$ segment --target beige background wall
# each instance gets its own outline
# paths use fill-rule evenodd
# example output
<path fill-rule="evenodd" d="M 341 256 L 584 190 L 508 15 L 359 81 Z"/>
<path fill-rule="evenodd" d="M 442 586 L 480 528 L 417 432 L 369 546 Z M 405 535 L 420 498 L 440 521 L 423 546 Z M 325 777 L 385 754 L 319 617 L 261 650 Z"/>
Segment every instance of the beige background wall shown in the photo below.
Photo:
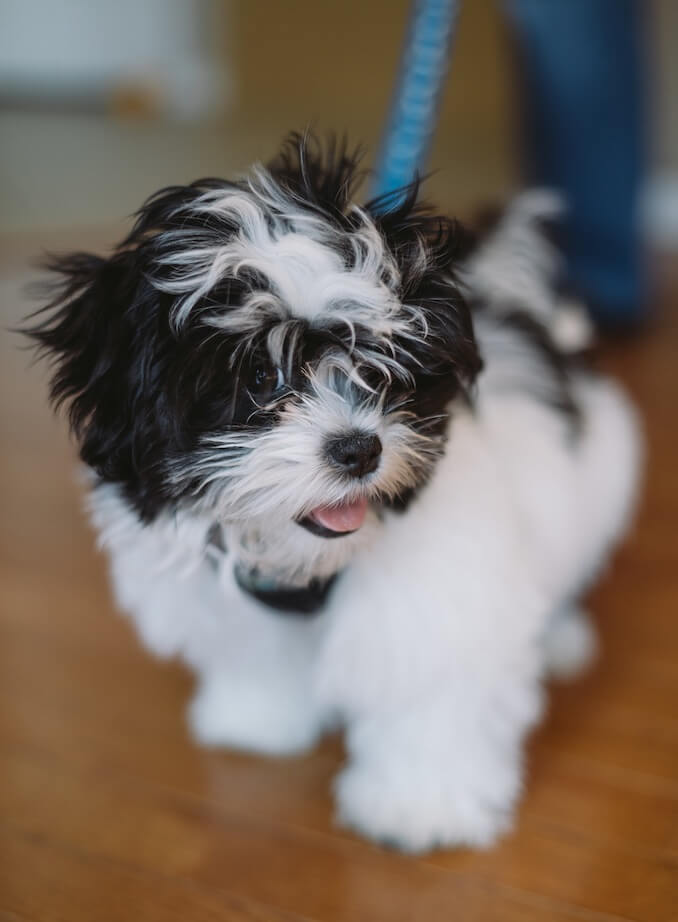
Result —
<path fill-rule="evenodd" d="M 313 116 L 321 124 L 346 126 L 370 141 L 377 139 L 389 98 L 409 7 L 409 0 L 345 0 L 340 4 L 329 0 L 294 0 L 288 3 L 275 3 L 270 0 L 250 0 L 234 4 L 234 51 L 240 83 L 239 100 L 241 107 L 266 113 L 272 127 L 298 124 Z M 484 155 L 485 146 L 513 161 L 515 75 L 510 52 L 510 37 L 501 14 L 501 0 L 464 0 L 441 116 L 438 156 L 446 154 L 448 144 Z M 678 170 L 678 0 L 640 0 L 647 15 L 652 164 L 659 170 Z"/>
<path fill-rule="evenodd" d="M 99 224 L 122 218 L 158 187 L 208 174 L 225 176 L 245 168 L 252 160 L 269 158 L 286 131 L 313 123 L 321 131 L 347 131 L 351 139 L 365 143 L 373 159 L 385 119 L 406 23 L 409 0 L 211 0 L 211 13 L 201 25 L 220 41 L 227 72 L 234 78 L 232 106 L 225 114 L 205 120 L 183 122 L 151 117 L 122 117 L 119 110 L 88 112 L 0 107 L 0 230 Z M 501 0 L 464 0 L 432 158 L 429 194 L 445 208 L 463 214 L 476 202 L 507 195 L 518 182 L 516 91 L 510 39 L 501 14 Z M 647 13 L 652 121 L 652 164 L 656 177 L 651 186 L 653 220 L 678 239 L 678 0 L 642 0 Z"/>
<path fill-rule="evenodd" d="M 345 130 L 375 151 L 388 109 L 410 5 L 408 0 L 345 0 L 341 3 L 302 0 L 276 5 L 267 0 L 251 0 L 236 6 L 236 71 L 241 79 L 239 102 L 245 111 L 257 110 L 278 134 L 313 119 L 320 128 Z M 489 196 L 506 187 L 514 174 L 512 131 L 513 113 L 508 40 L 493 0 L 467 0 L 462 6 L 431 166 L 445 175 L 433 179 L 432 190 L 451 202 L 467 196 L 468 179 L 455 180 L 476 168 L 484 177 Z"/>

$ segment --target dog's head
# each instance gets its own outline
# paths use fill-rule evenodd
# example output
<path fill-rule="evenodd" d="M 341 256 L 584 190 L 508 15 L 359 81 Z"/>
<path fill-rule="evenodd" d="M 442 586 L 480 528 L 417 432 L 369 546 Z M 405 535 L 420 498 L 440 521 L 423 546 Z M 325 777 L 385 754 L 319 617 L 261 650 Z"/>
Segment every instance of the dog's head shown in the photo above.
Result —
<path fill-rule="evenodd" d="M 415 203 L 416 188 L 400 203 L 376 202 L 360 207 L 350 200 L 357 178 L 356 158 L 339 147 L 323 153 L 314 142 L 294 136 L 275 162 L 240 181 L 206 180 L 161 191 L 143 205 L 133 230 L 108 260 L 80 253 L 50 263 L 63 279 L 60 288 L 30 333 L 54 359 L 53 400 L 67 402 L 82 458 L 104 482 L 116 482 L 143 519 L 186 506 L 235 529 L 251 556 L 275 545 L 277 564 L 291 579 L 334 569 L 349 552 L 366 516 L 373 518 L 381 506 L 405 501 L 429 476 L 443 443 L 450 401 L 466 392 L 480 367 L 469 313 L 453 277 L 466 239 L 457 224 Z"/>

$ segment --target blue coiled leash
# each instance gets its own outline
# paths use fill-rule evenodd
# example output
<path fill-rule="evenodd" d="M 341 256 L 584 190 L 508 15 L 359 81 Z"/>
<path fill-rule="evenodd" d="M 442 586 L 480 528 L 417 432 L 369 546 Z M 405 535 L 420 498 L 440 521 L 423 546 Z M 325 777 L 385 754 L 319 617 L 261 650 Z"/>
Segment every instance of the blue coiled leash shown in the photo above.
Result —
<path fill-rule="evenodd" d="M 402 197 L 401 192 L 425 166 L 431 146 L 461 0 L 415 0 L 401 56 L 400 71 L 391 105 L 371 192 L 374 198 L 381 197 L 384 211 L 395 207 Z"/>

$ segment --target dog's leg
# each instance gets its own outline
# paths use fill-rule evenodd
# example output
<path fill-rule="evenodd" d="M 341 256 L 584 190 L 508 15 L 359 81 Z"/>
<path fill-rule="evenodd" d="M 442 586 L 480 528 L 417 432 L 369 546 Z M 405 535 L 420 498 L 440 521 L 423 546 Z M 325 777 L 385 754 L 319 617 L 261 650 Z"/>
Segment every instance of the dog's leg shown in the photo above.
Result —
<path fill-rule="evenodd" d="M 403 517 L 389 519 L 381 542 L 355 564 L 351 579 L 338 584 L 317 671 L 318 694 L 343 715 L 350 761 L 336 782 L 339 820 L 369 837 L 415 853 L 439 846 L 487 846 L 508 828 L 522 782 L 522 740 L 541 712 L 542 651 L 538 643 L 553 603 L 536 584 L 507 492 L 472 420 L 460 420 L 456 428 L 454 445 L 442 465 L 450 464 L 458 475 L 452 478 L 445 469 Z"/>
<path fill-rule="evenodd" d="M 145 645 L 159 657 L 179 657 L 196 672 L 199 686 L 188 713 L 191 730 L 199 742 L 278 754 L 298 751 L 311 745 L 322 729 L 322 716 L 310 693 L 311 669 L 317 645 L 318 621 L 273 613 L 243 593 L 236 582 L 228 558 L 216 567 L 204 559 L 205 527 L 194 521 L 161 520 L 145 528 L 115 490 L 98 490 L 92 503 L 94 521 L 104 534 L 117 601 L 135 623 Z"/>
<path fill-rule="evenodd" d="M 323 729 L 323 716 L 311 694 L 311 669 L 316 643 L 317 625 L 302 618 L 266 612 L 242 599 L 242 610 L 229 612 L 230 636 L 225 638 L 220 654 L 197 666 L 199 677 L 198 688 L 189 710 L 189 723 L 195 739 L 205 745 L 222 746 L 275 755 L 292 754 L 310 748 Z"/>
<path fill-rule="evenodd" d="M 522 783 L 522 742 L 541 711 L 542 650 L 539 642 L 553 602 L 535 577 L 510 492 L 506 490 L 501 469 L 475 419 L 460 416 L 436 477 L 404 515 L 388 517 L 380 542 L 354 564 L 346 579 L 337 584 L 316 674 L 318 692 L 345 720 L 349 762 L 335 784 L 339 820 L 373 839 L 413 852 L 449 845 L 488 846 L 508 827 Z"/>
<path fill-rule="evenodd" d="M 541 712 L 541 692 L 534 678 L 512 676 L 493 688 L 475 688 L 469 675 L 469 687 L 423 693 L 400 712 L 365 715 L 351 722 L 346 736 L 351 761 L 337 779 L 336 791 L 339 819 L 344 824 L 377 841 L 412 853 L 447 846 L 487 847 L 511 826 L 513 808 L 521 790 L 523 736 Z"/>
<path fill-rule="evenodd" d="M 488 847 L 509 827 L 522 782 L 522 749 L 525 736 L 540 715 L 542 702 L 541 678 L 543 653 L 539 641 L 543 626 L 541 601 L 522 591 L 518 581 L 498 576 L 494 599 L 490 598 L 491 579 L 477 579 L 461 565 L 445 588 L 449 607 L 437 608 L 421 582 L 420 605 L 408 605 L 406 591 L 392 591 L 391 604 L 348 608 L 357 615 L 350 626 L 340 623 L 319 661 L 319 690 L 343 715 L 350 761 L 335 783 L 340 822 L 375 840 L 415 853 L 441 846 Z M 467 605 L 463 609 L 461 595 L 466 594 Z"/>

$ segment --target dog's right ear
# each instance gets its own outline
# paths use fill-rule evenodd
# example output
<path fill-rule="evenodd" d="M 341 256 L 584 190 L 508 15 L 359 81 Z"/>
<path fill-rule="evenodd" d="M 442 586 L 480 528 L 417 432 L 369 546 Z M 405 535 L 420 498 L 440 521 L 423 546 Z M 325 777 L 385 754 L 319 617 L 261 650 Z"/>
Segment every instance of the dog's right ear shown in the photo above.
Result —
<path fill-rule="evenodd" d="M 82 459 L 106 480 L 130 481 L 134 479 L 134 464 L 138 456 L 144 415 L 138 406 L 142 390 L 150 386 L 152 359 L 149 352 L 154 336 L 148 325 L 154 314 L 140 308 L 141 301 L 150 294 L 140 277 L 133 249 L 119 249 L 109 260 L 85 252 L 50 258 L 43 266 L 59 278 L 45 289 L 51 297 L 46 306 L 31 316 L 22 331 L 35 343 L 39 354 L 47 356 L 52 366 L 50 395 L 53 406 L 67 405 L 71 428 L 78 440 Z"/>

